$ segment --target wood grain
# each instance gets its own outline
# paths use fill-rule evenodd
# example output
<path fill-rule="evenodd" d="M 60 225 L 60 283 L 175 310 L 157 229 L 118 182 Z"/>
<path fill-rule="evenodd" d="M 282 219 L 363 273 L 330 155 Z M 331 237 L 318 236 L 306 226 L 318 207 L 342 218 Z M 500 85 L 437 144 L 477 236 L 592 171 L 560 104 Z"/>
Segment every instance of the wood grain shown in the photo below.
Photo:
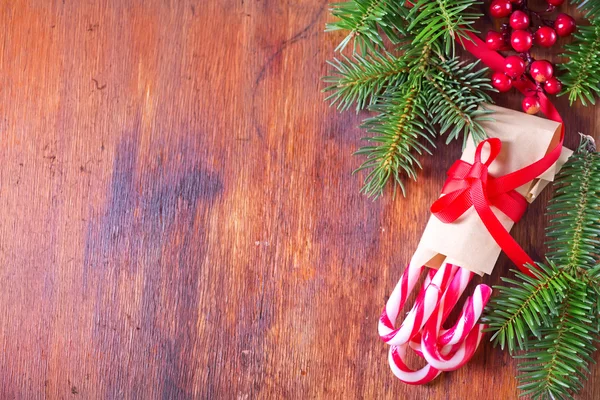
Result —
<path fill-rule="evenodd" d="M 257 398 L 390 399 L 504 399 L 516 397 L 515 366 L 509 356 L 486 343 L 466 367 L 422 387 L 409 387 L 396 380 L 387 367 L 385 345 L 377 338 L 376 323 L 379 312 L 416 245 L 428 216 L 427 207 L 437 196 L 447 166 L 461 153 L 458 143 L 437 152 L 435 158 L 426 158 L 418 184 L 408 184 L 409 196 L 370 201 L 358 193 L 362 177 L 350 175 L 362 160 L 350 154 L 360 145 L 362 115 L 340 114 L 323 103 L 321 77 L 341 35 L 322 32 L 328 17 L 326 0 L 36 0 L 0 0 L 0 159 L 0 349 L 0 399 L 253 399 Z M 512 232 L 535 258 L 544 255 L 541 240 L 547 192 Z M 563 98 L 557 102 L 568 124 L 571 146 L 578 131 L 595 134 L 598 111 L 578 106 L 570 108 Z M 600 371 L 597 367 L 580 399 L 600 399 Z M 483 280 L 495 284 L 510 266 L 503 255 L 494 275 Z M 500 104 L 517 108 L 519 96 L 497 98 Z"/>

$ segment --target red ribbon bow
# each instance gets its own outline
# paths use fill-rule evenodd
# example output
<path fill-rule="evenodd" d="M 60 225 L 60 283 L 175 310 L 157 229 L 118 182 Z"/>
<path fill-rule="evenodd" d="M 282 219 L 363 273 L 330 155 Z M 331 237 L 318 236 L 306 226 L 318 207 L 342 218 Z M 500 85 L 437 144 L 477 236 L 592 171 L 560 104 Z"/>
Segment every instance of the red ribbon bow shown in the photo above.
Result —
<path fill-rule="evenodd" d="M 502 180 L 489 175 L 488 168 L 500 153 L 502 144 L 499 138 L 490 138 L 480 143 L 476 150 L 473 164 L 460 160 L 454 163 L 447 173 L 448 177 L 442 190 L 444 196 L 438 199 L 431 207 L 431 212 L 444 223 L 451 223 L 455 221 L 473 206 L 487 229 L 498 244 L 515 264 L 525 272 L 529 273 L 528 269 L 523 266 L 534 262 L 510 235 L 491 209 L 493 205 L 515 222 L 519 221 L 526 209 L 527 205 L 525 198 L 513 189 L 503 189 L 503 185 L 497 184 Z M 490 155 L 486 161 L 482 162 L 482 152 L 485 144 L 489 145 Z"/>

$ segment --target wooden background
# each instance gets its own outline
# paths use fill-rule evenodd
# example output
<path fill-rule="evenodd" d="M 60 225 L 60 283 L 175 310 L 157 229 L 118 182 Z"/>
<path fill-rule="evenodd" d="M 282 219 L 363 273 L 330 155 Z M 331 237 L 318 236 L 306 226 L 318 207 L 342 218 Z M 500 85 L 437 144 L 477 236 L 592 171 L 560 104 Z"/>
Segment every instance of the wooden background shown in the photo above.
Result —
<path fill-rule="evenodd" d="M 362 176 L 350 175 L 362 160 L 350 154 L 361 145 L 360 115 L 338 113 L 323 102 L 321 76 L 327 72 L 325 62 L 343 35 L 323 33 L 328 16 L 326 0 L 0 0 L 0 251 L 0 398 L 5 399 L 252 399 L 256 398 L 325 399 L 504 399 L 516 397 L 515 366 L 510 357 L 486 343 L 466 367 L 422 387 L 409 387 L 393 378 L 386 361 L 387 348 L 377 337 L 376 322 L 382 307 L 416 245 L 447 168 L 461 152 L 457 142 L 426 159 L 418 184 L 408 184 L 408 198 L 387 196 L 374 202 L 358 194 Z M 535 257 L 542 257 L 545 193 L 514 231 L 514 236 Z M 563 98 L 557 102 L 568 124 L 569 145 L 575 144 L 577 131 L 595 134 L 597 111 L 579 106 L 570 108 Z M 600 367 L 596 369 L 580 399 L 600 399 Z M 510 267 L 503 255 L 494 275 L 483 280 L 494 284 Z M 500 105 L 519 107 L 519 95 L 497 97 Z"/>

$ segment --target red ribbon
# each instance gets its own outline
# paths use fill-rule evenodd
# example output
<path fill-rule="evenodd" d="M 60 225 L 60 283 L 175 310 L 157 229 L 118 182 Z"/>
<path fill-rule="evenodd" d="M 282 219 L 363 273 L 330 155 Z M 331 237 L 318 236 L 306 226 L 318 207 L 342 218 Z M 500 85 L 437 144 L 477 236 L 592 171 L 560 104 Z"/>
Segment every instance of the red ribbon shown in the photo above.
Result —
<path fill-rule="evenodd" d="M 498 244 L 518 266 L 534 262 L 509 234 L 490 207 L 495 206 L 512 220 L 518 222 L 528 206 L 525 198 L 514 190 L 506 192 L 496 192 L 490 190 L 491 184 L 497 180 L 488 174 L 488 168 L 500 153 L 502 144 L 499 138 L 490 138 L 480 143 L 476 150 L 473 164 L 459 160 L 451 167 L 447 174 L 448 178 L 442 190 L 445 195 L 437 200 L 431 207 L 431 212 L 444 223 L 452 223 L 473 206 L 487 229 Z M 482 162 L 481 152 L 486 144 L 490 146 L 490 155 L 486 162 Z"/>
<path fill-rule="evenodd" d="M 445 195 L 436 201 L 431 208 L 432 213 L 445 223 L 453 222 L 473 206 L 489 232 L 501 248 L 523 273 L 533 276 L 526 264 L 534 265 L 533 261 L 511 236 L 492 211 L 491 206 L 496 207 L 515 222 L 520 219 L 526 207 L 526 200 L 514 190 L 540 176 L 556 162 L 561 154 L 564 137 L 564 128 L 561 124 L 560 138 L 558 142 L 544 157 L 521 169 L 500 177 L 490 177 L 487 169 L 501 151 L 501 141 L 496 138 L 485 140 L 477 148 L 473 165 L 460 160 L 453 165 L 448 172 L 449 177 L 442 191 Z M 489 50 L 484 42 L 471 32 L 466 32 L 470 40 L 459 39 L 465 48 L 494 71 L 504 71 L 505 58 L 496 51 Z M 562 123 L 562 119 L 556 109 L 543 92 L 538 92 L 540 108 L 547 118 Z M 526 95 L 536 94 L 536 85 L 530 80 L 523 79 L 514 81 L 513 86 Z M 490 155 L 487 161 L 481 162 L 481 151 L 486 144 L 490 146 Z"/>

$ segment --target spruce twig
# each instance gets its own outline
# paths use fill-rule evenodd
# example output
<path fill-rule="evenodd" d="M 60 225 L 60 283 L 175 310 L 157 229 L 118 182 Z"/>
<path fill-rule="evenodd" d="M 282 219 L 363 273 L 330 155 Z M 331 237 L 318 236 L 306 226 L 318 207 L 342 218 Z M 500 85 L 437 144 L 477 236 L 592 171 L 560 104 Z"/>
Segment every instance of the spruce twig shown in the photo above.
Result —
<path fill-rule="evenodd" d="M 324 92 L 331 92 L 327 98 L 331 105 L 337 104 L 338 109 L 345 110 L 356 104 L 356 110 L 359 111 L 373 104 L 389 88 L 400 87 L 406 80 L 409 72 L 409 68 L 404 59 L 396 57 L 389 53 L 383 54 L 375 51 L 371 54 L 363 56 L 357 54 L 351 59 L 345 56 L 340 60 L 335 57 L 333 62 L 328 62 L 334 69 L 335 75 L 327 76 L 322 79 L 330 85 L 324 89 Z"/>
<path fill-rule="evenodd" d="M 566 54 L 569 61 L 558 66 L 565 72 L 561 77 L 564 89 L 561 95 L 567 94 L 571 105 L 578 100 L 585 106 L 588 102 L 595 105 L 595 98 L 600 95 L 600 21 L 595 21 L 591 26 L 580 26 L 574 36 L 576 41 L 565 46 Z"/>
<path fill-rule="evenodd" d="M 600 17 L 600 0 L 572 0 L 572 3 L 577 4 L 579 9 L 581 9 L 585 14 L 585 18 L 592 20 Z"/>
<path fill-rule="evenodd" d="M 482 103 L 492 101 L 487 93 L 492 90 L 485 68 L 479 69 L 477 63 L 461 63 L 454 55 L 454 42 L 457 37 L 467 41 L 467 31 L 473 31 L 471 24 L 481 15 L 468 11 L 479 2 L 475 0 L 425 0 L 413 1 L 414 7 L 407 7 L 406 3 L 393 0 L 354 0 L 333 5 L 333 13 L 339 20 L 327 26 L 328 31 L 342 29 L 349 32 L 337 49 L 345 48 L 351 41 L 363 52 L 334 59 L 330 64 L 333 68 L 332 73 L 324 79 L 329 85 L 323 90 L 328 93 L 328 100 L 342 110 L 355 106 L 357 110 L 367 109 L 377 115 L 365 119 L 362 125 L 372 136 L 364 139 L 371 143 L 355 153 L 366 157 L 365 162 L 356 170 L 368 172 L 361 192 L 373 197 L 381 195 L 387 183 L 391 181 L 405 194 L 404 178 L 415 179 L 420 168 L 419 155 L 431 152 L 436 131 L 440 135 L 447 134 L 447 142 L 461 138 L 464 144 L 470 135 L 476 143 L 486 137 L 481 123 L 487 119 L 490 112 L 481 107 Z M 393 44 L 388 52 L 385 48 L 386 38 Z"/>

